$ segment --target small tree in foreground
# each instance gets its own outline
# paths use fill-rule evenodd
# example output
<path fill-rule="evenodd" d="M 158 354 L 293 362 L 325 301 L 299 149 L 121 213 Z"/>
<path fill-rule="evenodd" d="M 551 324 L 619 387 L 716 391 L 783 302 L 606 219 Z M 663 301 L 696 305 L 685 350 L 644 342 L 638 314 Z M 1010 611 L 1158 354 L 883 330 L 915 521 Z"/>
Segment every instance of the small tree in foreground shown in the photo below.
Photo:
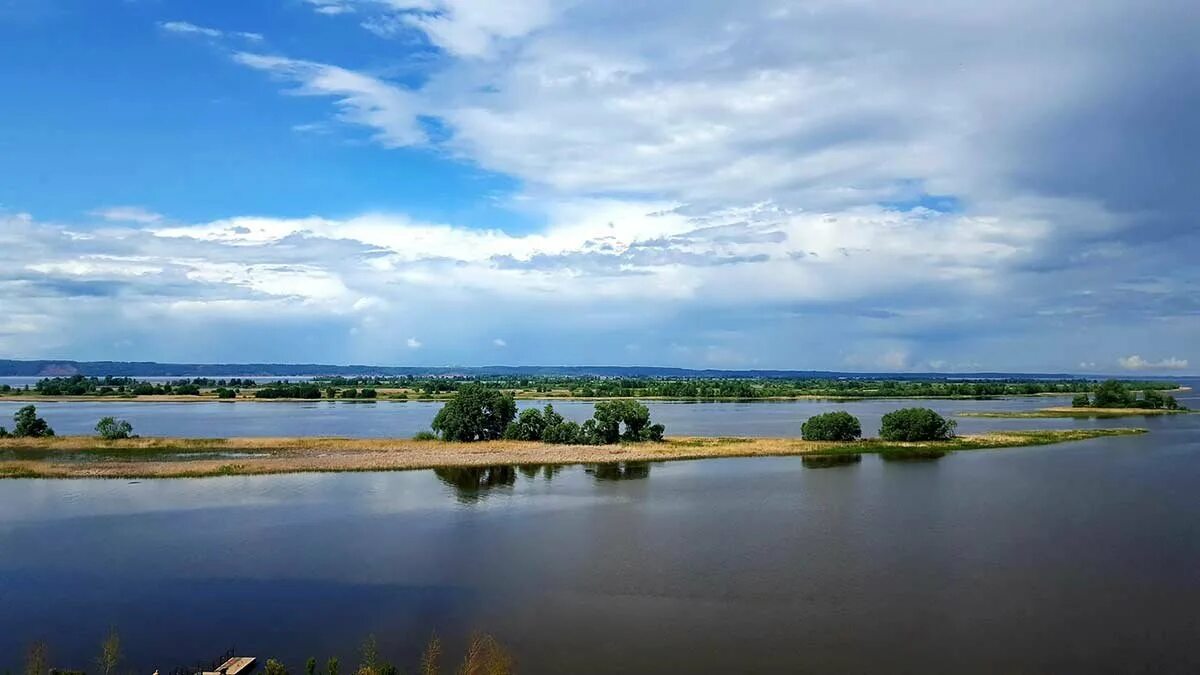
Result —
<path fill-rule="evenodd" d="M 54 436 L 54 432 L 44 420 L 37 416 L 35 406 L 27 405 L 18 410 L 14 415 L 15 424 L 12 435 L 19 437 L 47 437 Z"/>
<path fill-rule="evenodd" d="M 801 428 L 802 438 L 806 440 L 823 441 L 853 441 L 862 435 L 861 425 L 857 418 L 845 411 L 836 411 L 813 416 L 803 423 Z"/>
<path fill-rule="evenodd" d="M 953 437 L 956 424 L 955 420 L 948 420 L 929 408 L 907 408 L 891 412 L 883 416 L 879 434 L 882 439 L 890 441 L 920 441 L 947 440 Z"/>
<path fill-rule="evenodd" d="M 95 430 L 100 437 L 105 440 L 113 440 L 126 439 L 132 436 L 132 426 L 128 421 L 122 420 L 117 420 L 110 416 L 101 418 L 95 427 Z"/>

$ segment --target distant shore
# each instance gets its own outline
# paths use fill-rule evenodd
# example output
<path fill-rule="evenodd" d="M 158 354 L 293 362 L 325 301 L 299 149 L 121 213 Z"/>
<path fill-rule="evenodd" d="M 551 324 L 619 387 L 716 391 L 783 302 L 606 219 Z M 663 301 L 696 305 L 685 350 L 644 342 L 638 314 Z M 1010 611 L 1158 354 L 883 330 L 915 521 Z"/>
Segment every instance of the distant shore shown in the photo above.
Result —
<path fill-rule="evenodd" d="M 498 441 L 459 443 L 397 439 L 298 438 L 242 438 L 214 439 L 138 438 L 112 442 L 79 436 L 32 439 L 0 439 L 0 478 L 173 478 L 318 472 L 371 471 L 538 464 L 542 465 L 599 464 L 613 462 L 683 460 L 727 457 L 820 456 L 922 449 L 941 451 L 968 451 L 1042 445 L 1104 437 L 1144 433 L 1142 429 L 1097 429 L 1087 430 L 1013 431 L 962 436 L 946 442 L 896 443 L 873 439 L 850 442 L 817 442 L 798 439 L 674 437 L 660 443 L 639 443 L 602 446 L 553 445 L 536 442 Z"/>

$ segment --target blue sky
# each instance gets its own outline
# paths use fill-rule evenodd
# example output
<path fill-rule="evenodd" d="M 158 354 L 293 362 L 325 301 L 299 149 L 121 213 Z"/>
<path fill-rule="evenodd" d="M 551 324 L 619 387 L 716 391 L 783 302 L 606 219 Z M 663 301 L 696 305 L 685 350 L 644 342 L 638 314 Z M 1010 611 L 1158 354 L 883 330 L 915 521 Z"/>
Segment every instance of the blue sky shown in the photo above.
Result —
<path fill-rule="evenodd" d="M 186 2 L 182 0 L 0 0 L 0 330 L 0 357 L 421 364 L 617 364 L 866 370 L 1021 370 L 1167 373 L 1194 372 L 1200 335 L 1199 245 L 1190 195 L 1198 181 L 1196 104 L 1200 102 L 1195 3 L 1102 1 L 1065 9 L 1043 1 L 895 3 L 807 1 L 609 3 L 598 0 L 531 0 L 513 5 L 475 0 L 277 0 Z"/>

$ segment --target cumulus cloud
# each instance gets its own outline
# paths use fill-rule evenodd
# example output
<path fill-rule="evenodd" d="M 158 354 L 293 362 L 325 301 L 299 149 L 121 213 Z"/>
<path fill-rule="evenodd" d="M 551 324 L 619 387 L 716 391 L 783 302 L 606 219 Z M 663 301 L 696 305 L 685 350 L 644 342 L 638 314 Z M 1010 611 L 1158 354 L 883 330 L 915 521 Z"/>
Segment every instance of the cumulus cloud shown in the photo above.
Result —
<path fill-rule="evenodd" d="M 1138 355 L 1133 355 L 1125 357 L 1119 358 L 1118 362 L 1121 367 L 1127 370 L 1141 371 L 1146 370 L 1183 370 L 1187 369 L 1189 364 L 1188 360 L 1172 357 L 1164 358 L 1158 361 L 1149 361 Z"/>
<path fill-rule="evenodd" d="M 500 338 L 495 338 L 492 340 L 492 344 L 497 347 L 502 348 L 507 347 L 507 343 L 504 339 Z"/>
<path fill-rule="evenodd" d="M 422 342 L 418 340 L 414 337 L 409 337 L 406 342 L 407 347 L 411 349 L 418 349 L 423 346 Z"/>

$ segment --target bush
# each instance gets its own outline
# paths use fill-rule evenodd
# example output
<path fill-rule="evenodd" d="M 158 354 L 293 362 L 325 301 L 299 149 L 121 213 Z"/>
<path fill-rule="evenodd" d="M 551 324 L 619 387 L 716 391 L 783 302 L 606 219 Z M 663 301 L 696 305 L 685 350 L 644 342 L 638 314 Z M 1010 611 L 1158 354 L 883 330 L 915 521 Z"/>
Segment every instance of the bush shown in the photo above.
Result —
<path fill-rule="evenodd" d="M 431 431 L 424 430 L 418 432 L 413 436 L 413 440 L 420 441 L 427 441 L 438 440 L 438 436 Z"/>
<path fill-rule="evenodd" d="M 431 425 L 433 430 L 441 435 L 444 440 L 455 441 L 471 441 L 500 439 L 516 414 L 516 404 L 512 397 L 500 391 L 472 383 L 461 387 L 436 415 Z"/>
<path fill-rule="evenodd" d="M 1146 390 L 1143 394 L 1142 400 L 1138 401 L 1139 407 L 1154 409 L 1158 409 L 1163 408 L 1166 404 L 1164 396 L 1156 390 Z"/>
<path fill-rule="evenodd" d="M 236 398 L 236 393 L 234 390 L 226 388 L 219 388 L 216 390 L 216 394 L 219 399 L 232 399 Z"/>
<path fill-rule="evenodd" d="M 801 428 L 802 438 L 806 440 L 823 441 L 852 441 L 862 436 L 861 424 L 857 418 L 845 411 L 837 411 L 813 416 L 803 423 Z"/>
<path fill-rule="evenodd" d="M 14 415 L 14 428 L 11 435 L 18 437 L 49 437 L 54 436 L 54 432 L 44 420 L 36 415 L 36 408 L 32 405 L 27 405 L 18 410 Z"/>
<path fill-rule="evenodd" d="M 377 399 L 377 390 L 369 388 L 365 388 L 360 391 L 360 398 L 369 399 Z"/>
<path fill-rule="evenodd" d="M 1086 393 L 1076 394 L 1072 400 L 1072 406 L 1077 408 L 1090 407 L 1091 403 L 1089 396 Z"/>
<path fill-rule="evenodd" d="M 890 441 L 919 441 L 946 440 L 953 437 L 956 426 L 956 421 L 946 419 L 931 409 L 925 408 L 907 408 L 891 412 L 883 416 L 879 434 L 882 439 Z"/>
<path fill-rule="evenodd" d="M 637 401 L 624 399 L 596 402 L 592 420 L 587 421 L 581 429 L 584 435 L 584 442 L 595 444 L 612 444 L 622 441 L 632 442 L 653 441 L 662 441 L 665 430 L 663 424 L 650 424 L 650 413 L 646 406 Z"/>
<path fill-rule="evenodd" d="M 547 425 L 545 417 L 538 409 L 532 408 L 521 411 L 516 420 L 506 427 L 503 438 L 511 440 L 536 441 L 542 440 L 544 431 Z M 549 412 L 553 412 L 551 407 Z"/>
<path fill-rule="evenodd" d="M 103 440 L 114 440 L 131 438 L 132 433 L 132 426 L 128 421 L 122 420 L 117 420 L 111 416 L 101 418 L 94 429 Z"/>

